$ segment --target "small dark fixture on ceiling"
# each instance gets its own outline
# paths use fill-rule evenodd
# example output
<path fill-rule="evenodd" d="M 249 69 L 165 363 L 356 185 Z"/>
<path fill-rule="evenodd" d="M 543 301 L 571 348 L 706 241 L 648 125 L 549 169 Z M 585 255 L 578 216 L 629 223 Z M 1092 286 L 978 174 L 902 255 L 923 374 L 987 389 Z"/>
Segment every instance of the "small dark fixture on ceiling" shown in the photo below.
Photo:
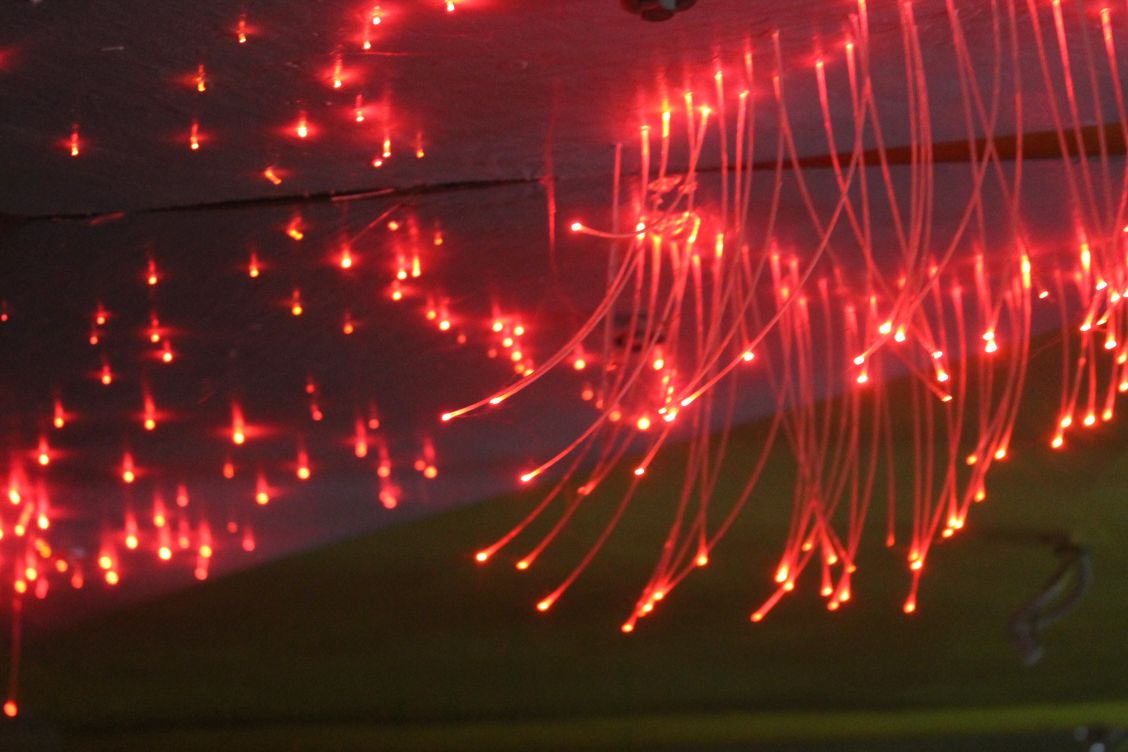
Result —
<path fill-rule="evenodd" d="M 664 21 L 673 17 L 675 13 L 687 10 L 695 4 L 697 0 L 622 0 L 622 4 L 625 9 L 635 15 L 639 15 L 643 20 L 652 21 Z"/>

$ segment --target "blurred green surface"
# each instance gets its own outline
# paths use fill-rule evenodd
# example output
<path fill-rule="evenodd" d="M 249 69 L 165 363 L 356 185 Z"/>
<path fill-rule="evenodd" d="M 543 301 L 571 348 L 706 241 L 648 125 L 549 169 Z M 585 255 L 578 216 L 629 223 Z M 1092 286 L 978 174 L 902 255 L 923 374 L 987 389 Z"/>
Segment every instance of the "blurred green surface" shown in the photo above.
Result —
<path fill-rule="evenodd" d="M 799 749 L 869 749 L 1081 749 L 1069 735 L 1073 725 L 1092 723 L 1128 726 L 1128 503 L 1128 427 L 1120 421 L 1074 435 L 1065 453 L 1047 447 L 1052 408 L 1024 411 L 1009 458 L 989 476 L 989 500 L 973 509 L 967 528 L 930 555 L 916 615 L 899 610 L 909 582 L 903 547 L 883 548 L 884 503 L 875 501 L 850 604 L 831 614 L 817 595 L 817 571 L 808 574 L 765 622 L 753 625 L 747 617 L 774 588 L 770 576 L 786 531 L 794 463 L 779 453 L 745 514 L 713 555 L 711 566 L 695 573 L 628 637 L 618 631 L 654 563 L 680 484 L 681 446 L 661 454 L 632 507 L 597 562 L 547 615 L 533 607 L 566 574 L 609 515 L 625 479 L 598 495 L 532 570 L 521 574 L 508 565 L 526 550 L 519 544 L 486 566 L 474 565 L 472 553 L 508 529 L 539 496 L 536 490 L 448 512 L 276 562 L 111 613 L 61 632 L 30 634 L 21 692 L 26 725 L 58 733 L 66 749 L 744 749 L 750 741 Z M 1038 591 L 1059 563 L 1043 536 L 1066 532 L 1092 550 L 1095 581 L 1077 609 L 1048 635 L 1043 661 L 1024 668 L 1004 629 L 1011 611 Z M 1054 405 L 1053 370 L 1035 363 L 1030 388 L 1034 405 Z M 766 426 L 752 423 L 735 431 L 731 457 L 751 456 Z M 735 493 L 745 470 L 734 463 L 722 479 L 717 498 Z M 899 447 L 898 463 L 909 459 L 907 444 Z"/>

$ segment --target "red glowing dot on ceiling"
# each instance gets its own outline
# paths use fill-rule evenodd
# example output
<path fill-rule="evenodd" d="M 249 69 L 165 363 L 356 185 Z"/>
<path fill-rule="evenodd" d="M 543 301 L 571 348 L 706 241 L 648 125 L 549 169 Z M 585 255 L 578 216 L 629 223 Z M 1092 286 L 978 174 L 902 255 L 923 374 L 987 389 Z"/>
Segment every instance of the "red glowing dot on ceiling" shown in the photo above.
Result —
<path fill-rule="evenodd" d="M 256 481 L 256 489 L 255 500 L 258 505 L 263 506 L 267 505 L 270 500 L 269 488 L 264 475 L 260 472 Z"/>
<path fill-rule="evenodd" d="M 246 440 L 246 430 L 243 415 L 240 406 L 236 403 L 232 403 L 232 422 L 231 437 L 232 441 L 235 445 L 240 446 L 244 444 Z"/>
<path fill-rule="evenodd" d="M 304 233 L 301 226 L 301 221 L 299 217 L 295 217 L 287 226 L 286 233 L 290 238 L 296 241 L 301 241 L 304 237 Z"/>
<path fill-rule="evenodd" d="M 331 79 L 332 88 L 337 89 L 341 89 L 343 85 L 343 62 L 339 53 L 335 56 L 333 72 Z"/>

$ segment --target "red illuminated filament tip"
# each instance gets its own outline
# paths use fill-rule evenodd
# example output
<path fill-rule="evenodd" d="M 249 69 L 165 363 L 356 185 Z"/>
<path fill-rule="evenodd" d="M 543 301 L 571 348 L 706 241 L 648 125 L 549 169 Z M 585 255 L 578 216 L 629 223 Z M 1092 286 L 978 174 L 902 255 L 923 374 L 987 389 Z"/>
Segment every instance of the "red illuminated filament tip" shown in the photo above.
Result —
<path fill-rule="evenodd" d="M 368 442 L 367 427 L 363 418 L 358 418 L 355 423 L 355 431 L 354 454 L 357 458 L 363 458 L 367 456 L 368 452 Z"/>
<path fill-rule="evenodd" d="M 261 472 L 257 477 L 255 500 L 258 505 L 263 506 L 267 505 L 270 501 L 270 496 L 269 489 L 265 477 Z"/>
<path fill-rule="evenodd" d="M 343 62 L 339 54 L 335 56 L 332 78 L 332 88 L 339 89 L 343 87 Z"/>
<path fill-rule="evenodd" d="M 232 424 L 231 437 L 233 444 L 240 446 L 244 444 L 246 440 L 246 431 L 244 419 L 241 409 L 237 403 L 232 403 Z"/>
<path fill-rule="evenodd" d="M 301 241 L 304 237 L 304 233 L 301 227 L 301 221 L 300 217 L 294 217 L 287 227 L 286 234 L 292 239 L 296 241 Z"/>
<path fill-rule="evenodd" d="M 308 456 L 305 450 L 301 449 L 298 453 L 298 457 L 296 475 L 299 480 L 308 480 L 311 476 L 311 470 Z"/>
<path fill-rule="evenodd" d="M 132 484 L 136 479 L 136 472 L 132 455 L 128 452 L 126 452 L 123 457 L 121 469 L 121 477 L 123 481 L 128 484 Z"/>
<path fill-rule="evenodd" d="M 154 402 L 150 394 L 146 393 L 144 396 L 143 413 L 143 426 L 146 431 L 154 431 L 157 425 L 156 418 L 156 411 Z"/>

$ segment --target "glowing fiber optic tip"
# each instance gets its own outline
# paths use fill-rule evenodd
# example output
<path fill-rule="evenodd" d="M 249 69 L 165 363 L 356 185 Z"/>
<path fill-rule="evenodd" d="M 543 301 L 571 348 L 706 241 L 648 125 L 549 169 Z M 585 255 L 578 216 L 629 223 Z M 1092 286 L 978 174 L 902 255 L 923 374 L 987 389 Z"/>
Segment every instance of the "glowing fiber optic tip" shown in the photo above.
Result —
<path fill-rule="evenodd" d="M 480 551 L 475 554 L 475 560 L 479 563 L 483 563 L 487 561 L 490 557 L 489 552 L 485 551 Z"/>
<path fill-rule="evenodd" d="M 570 229 L 573 232 L 579 232 L 584 229 L 584 225 L 580 221 L 571 222 Z"/>

